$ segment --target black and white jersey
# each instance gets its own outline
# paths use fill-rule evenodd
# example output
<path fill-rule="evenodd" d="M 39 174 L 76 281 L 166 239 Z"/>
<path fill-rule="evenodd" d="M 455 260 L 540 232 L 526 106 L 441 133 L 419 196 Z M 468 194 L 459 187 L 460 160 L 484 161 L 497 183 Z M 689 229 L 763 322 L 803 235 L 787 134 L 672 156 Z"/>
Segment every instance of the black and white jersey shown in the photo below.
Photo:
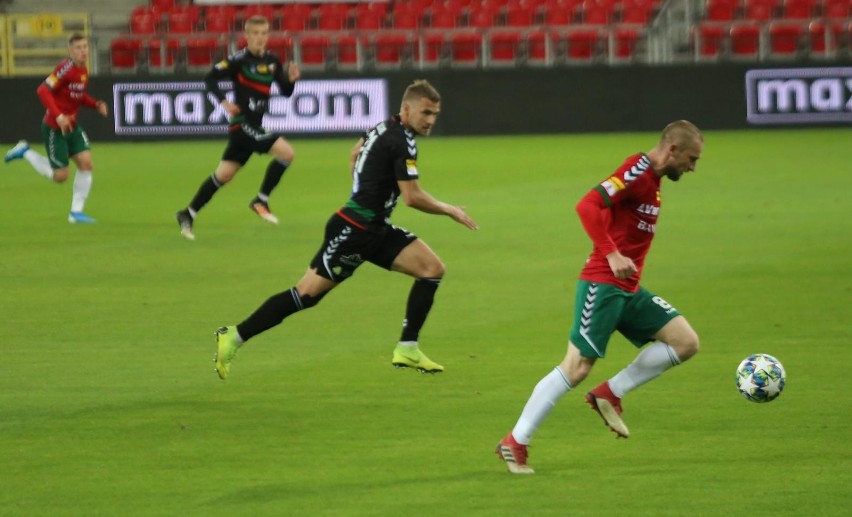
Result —
<path fill-rule="evenodd" d="M 338 213 L 357 226 L 373 230 L 379 230 L 389 223 L 389 218 L 398 201 L 400 191 L 397 181 L 418 180 L 417 161 L 417 148 L 414 134 L 405 127 L 397 115 L 371 128 L 363 137 L 364 142 L 357 157 L 354 168 L 353 190 L 350 199 Z"/>
<path fill-rule="evenodd" d="M 288 97 L 293 93 L 296 84 L 289 81 L 284 65 L 275 54 L 266 50 L 262 56 L 256 56 L 246 49 L 242 49 L 214 66 L 205 78 L 206 87 L 221 103 L 226 97 L 219 86 L 219 82 L 228 79 L 232 81 L 235 94 L 235 103 L 240 107 L 240 113 L 230 119 L 231 128 L 246 123 L 256 128 L 261 127 L 263 115 L 267 112 L 271 86 L 273 82 L 277 83 L 281 95 Z"/>

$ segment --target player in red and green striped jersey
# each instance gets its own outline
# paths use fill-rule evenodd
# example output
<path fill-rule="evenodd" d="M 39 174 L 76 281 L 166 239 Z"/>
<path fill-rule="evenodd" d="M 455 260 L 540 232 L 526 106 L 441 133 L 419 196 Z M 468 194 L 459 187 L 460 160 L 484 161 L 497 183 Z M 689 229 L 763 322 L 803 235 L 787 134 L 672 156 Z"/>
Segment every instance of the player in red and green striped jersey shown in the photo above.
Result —
<path fill-rule="evenodd" d="M 301 74 L 296 64 L 291 62 L 285 67 L 277 56 L 266 49 L 269 35 L 269 21 L 261 16 L 252 16 L 245 23 L 246 47 L 215 65 L 205 78 L 206 87 L 229 115 L 229 140 L 220 162 L 212 175 L 204 181 L 187 207 L 176 214 L 181 233 L 186 239 L 195 240 L 192 228 L 196 215 L 210 200 L 219 189 L 230 181 L 254 153 L 273 154 L 273 159 L 268 166 L 257 196 L 249 204 L 249 208 L 269 223 L 277 224 L 278 218 L 269 210 L 269 197 L 294 158 L 294 150 L 284 137 L 266 131 L 262 126 L 262 119 L 268 108 L 271 85 L 276 82 L 281 96 L 290 97 Z M 219 81 L 230 80 L 233 84 L 235 99 L 229 102 L 219 86 Z"/>
<path fill-rule="evenodd" d="M 703 150 L 703 137 L 697 126 L 682 120 L 666 125 L 657 145 L 649 152 L 632 155 L 613 173 L 584 196 L 576 206 L 582 225 L 595 246 L 580 275 L 575 300 L 574 318 L 565 359 L 537 384 L 513 430 L 498 444 L 497 451 L 512 473 L 525 474 L 534 473 L 527 463 L 527 447 L 537 429 L 560 399 L 587 377 L 597 359 L 604 357 L 611 334 L 618 330 L 637 348 L 654 341 L 641 351 L 633 362 L 609 380 L 587 393 L 586 400 L 618 437 L 628 438 L 629 432 L 621 417 L 621 399 L 624 395 L 695 355 L 699 347 L 698 336 L 684 317 L 669 303 L 639 285 L 645 258 L 654 235 L 661 202 L 660 190 L 663 177 L 677 182 L 684 173 L 694 171 Z"/>
<path fill-rule="evenodd" d="M 69 57 L 63 60 L 38 88 L 37 93 L 46 110 L 42 123 L 42 135 L 48 156 L 43 156 L 29 148 L 27 141 L 22 140 L 5 155 L 6 162 L 21 158 L 26 159 L 39 174 L 57 183 L 64 183 L 69 175 L 69 157 L 77 166 L 73 188 L 72 204 L 68 219 L 69 223 L 92 223 L 96 221 L 83 211 L 92 185 L 92 159 L 87 135 L 77 123 L 77 114 L 81 106 L 95 109 L 104 117 L 109 116 L 106 102 L 92 98 L 87 92 L 88 82 L 87 64 L 89 51 L 88 39 L 81 34 L 74 34 L 69 39 Z"/>

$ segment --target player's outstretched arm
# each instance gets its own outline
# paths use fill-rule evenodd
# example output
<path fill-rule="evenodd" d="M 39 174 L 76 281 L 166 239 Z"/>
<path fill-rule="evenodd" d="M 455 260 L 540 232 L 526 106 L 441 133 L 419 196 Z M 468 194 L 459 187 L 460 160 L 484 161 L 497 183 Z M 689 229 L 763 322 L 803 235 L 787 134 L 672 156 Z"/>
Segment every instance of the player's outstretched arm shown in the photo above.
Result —
<path fill-rule="evenodd" d="M 478 226 L 472 218 L 466 214 L 464 207 L 452 205 L 438 200 L 424 190 L 420 188 L 418 180 L 408 180 L 406 181 L 398 181 L 400 188 L 401 194 L 406 205 L 426 213 L 442 215 L 447 215 L 457 222 L 464 225 L 473 230 L 477 230 Z"/>

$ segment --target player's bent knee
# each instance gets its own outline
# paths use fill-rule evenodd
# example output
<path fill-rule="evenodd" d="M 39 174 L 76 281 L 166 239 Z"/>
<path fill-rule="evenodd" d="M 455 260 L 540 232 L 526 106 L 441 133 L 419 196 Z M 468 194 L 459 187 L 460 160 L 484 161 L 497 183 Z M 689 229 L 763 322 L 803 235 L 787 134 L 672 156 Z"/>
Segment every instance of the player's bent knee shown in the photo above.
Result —
<path fill-rule="evenodd" d="M 300 295 L 301 300 L 303 309 L 307 309 L 317 305 L 328 292 L 328 291 L 321 293 L 313 296 L 305 294 L 306 295 Z"/>
<path fill-rule="evenodd" d="M 685 361 L 697 354 L 700 348 L 700 342 L 697 335 L 694 331 L 689 333 L 676 345 L 676 351 L 680 360 Z"/>
<path fill-rule="evenodd" d="M 68 179 L 69 175 L 69 171 L 66 167 L 62 169 L 57 169 L 53 170 L 52 180 L 57 183 L 64 183 Z"/>

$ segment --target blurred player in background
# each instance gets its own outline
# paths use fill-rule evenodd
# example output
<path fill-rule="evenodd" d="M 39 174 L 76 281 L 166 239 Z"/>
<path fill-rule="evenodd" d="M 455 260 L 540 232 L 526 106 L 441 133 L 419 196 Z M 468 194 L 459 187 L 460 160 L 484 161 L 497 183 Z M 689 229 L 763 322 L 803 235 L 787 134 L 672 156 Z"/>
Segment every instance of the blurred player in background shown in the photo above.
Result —
<path fill-rule="evenodd" d="M 416 135 L 429 136 L 440 110 L 440 95 L 427 81 L 415 81 L 404 92 L 400 113 L 369 130 L 356 146 L 357 154 L 354 164 L 352 194 L 347 203 L 328 220 L 323 243 L 303 277 L 292 288 L 272 296 L 244 321 L 236 326 L 222 327 L 217 332 L 216 370 L 222 380 L 228 376 L 232 359 L 245 341 L 277 325 L 294 313 L 314 306 L 332 289 L 351 276 L 362 263 L 369 262 L 388 270 L 404 273 L 415 278 L 408 297 L 401 338 L 393 353 L 392 365 L 413 368 L 423 373 L 441 372 L 445 369 L 421 352 L 418 343 L 419 333 L 431 308 L 445 269 L 440 259 L 424 242 L 408 231 L 390 224 L 389 219 L 401 195 L 406 205 L 430 214 L 445 215 L 471 229 L 477 229 L 476 223 L 467 215 L 463 207 L 447 204 L 434 198 L 419 186 Z M 357 311 L 370 311 L 369 307 L 356 306 L 344 318 L 357 317 Z"/>
<path fill-rule="evenodd" d="M 683 316 L 667 302 L 639 285 L 644 260 L 654 235 L 661 202 L 660 189 L 663 176 L 677 182 L 683 174 L 694 170 L 703 149 L 703 135 L 691 122 L 680 120 L 665 126 L 658 143 L 651 151 L 630 156 L 616 171 L 585 195 L 576 208 L 584 228 L 593 243 L 593 250 L 580 275 L 575 298 L 574 320 L 565 359 L 536 385 L 514 428 L 498 445 L 497 451 L 512 473 L 529 474 L 534 472 L 527 464 L 527 447 L 537 429 L 563 395 L 584 380 L 598 358 L 603 358 L 611 335 L 617 330 L 638 348 L 653 340 L 651 345 L 641 351 L 633 362 L 609 380 L 587 393 L 586 400 L 618 437 L 628 438 L 629 432 L 621 417 L 621 400 L 624 395 L 695 355 L 699 347 L 698 336 Z"/>
<path fill-rule="evenodd" d="M 75 162 L 77 169 L 75 175 L 71 208 L 68 218 L 69 223 L 95 223 L 94 219 L 82 211 L 91 189 L 93 165 L 88 138 L 82 127 L 77 124 L 77 115 L 80 105 L 95 109 L 104 117 L 108 116 L 107 104 L 102 100 L 96 100 L 87 94 L 88 80 L 87 64 L 89 52 L 88 40 L 84 35 L 75 33 L 69 39 L 69 58 L 64 59 L 38 88 L 37 93 L 46 110 L 41 127 L 43 139 L 47 153 L 46 157 L 32 150 L 24 139 L 5 154 L 5 163 L 22 158 L 28 161 L 39 174 L 57 183 L 64 183 L 69 175 L 69 158 Z"/>
<path fill-rule="evenodd" d="M 249 208 L 270 224 L 278 224 L 278 219 L 269 209 L 269 197 L 294 159 L 294 150 L 283 137 L 266 131 L 262 126 L 262 119 L 268 108 L 271 83 L 277 83 L 281 96 L 290 97 L 301 74 L 296 64 L 291 61 L 286 68 L 275 54 L 266 50 L 269 34 L 269 21 L 261 16 L 252 16 L 245 23 L 246 48 L 241 50 L 215 65 L 205 78 L 206 87 L 218 100 L 230 117 L 228 144 L 214 173 L 202 183 L 194 197 L 186 208 L 177 212 L 176 216 L 182 236 L 194 241 L 193 223 L 197 214 L 211 199 L 219 189 L 230 181 L 254 153 L 271 153 L 274 158 L 268 166 L 257 196 L 249 204 Z M 236 103 L 229 102 L 219 86 L 219 81 L 232 80 Z"/>

